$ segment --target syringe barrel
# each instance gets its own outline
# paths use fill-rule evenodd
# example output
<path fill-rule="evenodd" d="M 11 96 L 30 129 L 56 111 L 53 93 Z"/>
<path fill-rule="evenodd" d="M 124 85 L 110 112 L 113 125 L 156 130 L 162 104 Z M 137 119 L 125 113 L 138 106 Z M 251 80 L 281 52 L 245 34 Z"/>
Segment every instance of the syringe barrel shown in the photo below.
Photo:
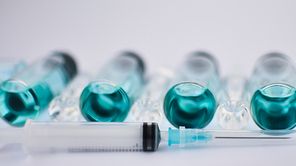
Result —
<path fill-rule="evenodd" d="M 153 142 L 152 140 L 153 135 L 148 135 L 154 130 L 158 128 L 156 123 L 113 123 L 91 122 L 70 123 L 60 122 L 56 123 L 44 122 L 36 122 L 29 119 L 25 126 L 23 136 L 23 145 L 24 151 L 28 153 L 41 152 L 68 151 L 76 152 L 77 151 L 85 151 L 89 152 L 102 151 L 149 151 L 148 143 L 150 147 Z"/>

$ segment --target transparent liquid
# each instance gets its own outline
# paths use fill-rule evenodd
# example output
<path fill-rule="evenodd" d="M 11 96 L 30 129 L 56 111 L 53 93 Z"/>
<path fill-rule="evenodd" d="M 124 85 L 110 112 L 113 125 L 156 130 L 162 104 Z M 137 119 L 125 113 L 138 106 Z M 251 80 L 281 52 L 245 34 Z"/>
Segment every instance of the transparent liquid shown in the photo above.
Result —
<path fill-rule="evenodd" d="M 78 105 L 79 101 L 79 99 L 75 97 L 69 96 L 65 96 L 61 95 L 57 97 L 56 97 L 51 101 L 49 106 L 48 108 L 48 112 L 52 120 L 55 121 L 65 122 L 66 121 L 68 122 L 75 121 L 75 122 L 79 120 L 80 116 L 80 110 Z"/>
<path fill-rule="evenodd" d="M 249 94 L 247 89 L 248 81 L 245 76 L 239 75 L 230 75 L 226 77 L 223 79 L 222 84 L 218 97 L 219 105 L 216 111 L 217 119 L 218 124 L 224 129 L 233 129 L 237 130 L 241 129 L 247 125 L 249 118 L 249 107 L 248 96 Z"/>
<path fill-rule="evenodd" d="M 217 109 L 217 116 L 218 124 L 224 129 L 235 129 L 237 130 L 241 129 L 247 125 L 249 119 L 249 115 L 248 110 L 245 104 L 241 103 L 237 101 L 226 101 L 228 102 L 221 103 Z"/>
<path fill-rule="evenodd" d="M 82 72 L 77 75 L 66 88 L 61 95 L 58 96 L 53 99 L 50 103 L 48 108 L 48 112 L 50 116 L 53 121 L 61 121 L 63 122 L 68 121 L 76 121 L 80 120 L 81 116 L 79 105 L 79 98 L 83 90 L 91 81 L 91 75 L 85 72 Z"/>
<path fill-rule="evenodd" d="M 160 123 L 162 122 L 162 118 L 161 107 L 159 102 L 153 102 L 147 99 L 143 99 L 141 100 L 136 100 L 138 101 L 134 103 L 130 111 L 131 118 L 133 122 L 155 122 Z"/>
<path fill-rule="evenodd" d="M 283 84 L 276 84 L 274 85 L 270 85 L 262 88 L 256 91 L 253 95 L 250 108 L 252 117 L 258 126 L 263 129 L 293 129 L 296 124 L 296 95 L 295 90 L 293 87 Z"/>
<path fill-rule="evenodd" d="M 214 97 L 211 92 L 207 89 L 195 83 L 182 83 L 178 84 L 170 89 L 167 94 L 164 101 L 164 112 L 166 116 L 170 123 L 176 127 L 184 126 L 187 128 L 202 128 L 209 124 L 215 114 L 216 104 Z"/>
<path fill-rule="evenodd" d="M 105 122 L 119 122 L 123 121 L 126 117 L 129 111 L 130 107 L 130 102 L 128 97 L 124 90 L 118 86 L 105 82 L 106 83 L 100 82 L 93 82 L 88 85 L 84 90 L 81 95 L 80 100 L 80 107 L 82 111 L 82 115 L 84 116 L 86 120 L 90 121 Z"/>

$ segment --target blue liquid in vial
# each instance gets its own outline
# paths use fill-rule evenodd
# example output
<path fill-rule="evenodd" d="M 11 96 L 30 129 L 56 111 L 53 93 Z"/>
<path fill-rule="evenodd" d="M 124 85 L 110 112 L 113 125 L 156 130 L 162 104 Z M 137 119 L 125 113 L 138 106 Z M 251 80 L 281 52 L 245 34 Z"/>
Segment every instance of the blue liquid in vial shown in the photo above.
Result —
<path fill-rule="evenodd" d="M 85 88 L 81 95 L 80 100 L 80 107 L 82 111 L 82 115 L 89 121 L 106 122 L 119 122 L 123 121 L 126 117 L 129 111 L 130 107 L 130 103 L 129 98 L 123 89 L 115 85 L 108 82 L 92 82 Z"/>
<path fill-rule="evenodd" d="M 36 119 L 39 115 L 41 110 L 45 108 L 53 98 L 56 95 L 60 93 L 77 73 L 76 65 L 74 61 L 70 56 L 61 53 L 57 53 L 41 62 L 29 67 L 17 75 L 16 78 L 10 79 L 1 84 L 0 89 L 0 117 L 10 124 L 14 126 L 23 126 L 27 119 Z M 31 83 L 27 85 L 25 82 Z"/>
<path fill-rule="evenodd" d="M 181 83 L 176 85 L 170 89 L 166 95 L 164 102 L 164 112 L 166 116 L 170 123 L 176 127 L 184 126 L 187 128 L 202 128 L 209 124 L 215 114 L 216 102 L 212 93 L 207 89 L 198 84 L 194 83 L 186 82 L 188 83 Z"/>
<path fill-rule="evenodd" d="M 119 57 L 108 63 L 102 70 L 99 74 L 97 78 L 98 80 L 89 84 L 83 91 L 80 97 L 80 101 L 79 101 L 82 114 L 86 120 L 90 121 L 105 122 L 120 122 L 124 120 L 127 116 L 132 103 L 136 100 L 140 93 L 144 82 L 144 63 L 141 58 L 137 55 L 131 52 L 124 52 L 119 55 Z"/>
<path fill-rule="evenodd" d="M 271 84 L 257 90 L 254 94 L 251 101 L 250 111 L 253 118 L 255 122 L 260 128 L 265 129 L 277 130 L 284 129 L 291 129 L 295 127 L 296 123 L 296 97 L 295 88 L 285 84 Z"/>

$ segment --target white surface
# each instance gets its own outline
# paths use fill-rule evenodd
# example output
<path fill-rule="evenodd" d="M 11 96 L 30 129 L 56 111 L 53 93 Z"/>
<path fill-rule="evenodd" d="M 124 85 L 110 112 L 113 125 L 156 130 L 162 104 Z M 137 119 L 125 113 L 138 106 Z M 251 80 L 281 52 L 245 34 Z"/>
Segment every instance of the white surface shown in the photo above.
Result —
<path fill-rule="evenodd" d="M 74 54 L 79 62 L 82 69 L 95 71 L 110 59 L 116 52 L 126 49 L 135 50 L 145 58 L 150 73 L 157 67 L 163 66 L 174 68 L 183 60 L 185 54 L 198 49 L 207 50 L 215 55 L 220 62 L 221 71 L 222 75 L 233 73 L 241 73 L 250 74 L 255 61 L 258 57 L 270 51 L 280 51 L 290 56 L 296 61 L 296 1 L 217 1 L 176 1 L 172 0 L 162 1 L 73 1 L 2 1 L 0 3 L 0 57 L 11 57 L 22 58 L 31 63 L 39 56 L 56 49 L 65 49 Z M 11 145 L 0 149 L 0 165 L 70 165 L 191 165 L 295 165 L 296 146 L 272 147 L 205 148 L 187 149 L 169 148 L 161 147 L 157 152 L 149 153 L 69 153 L 40 154 L 32 156 L 23 154 L 19 145 Z M 206 128 L 218 128 L 214 121 Z M 249 128 L 258 129 L 250 124 Z"/>

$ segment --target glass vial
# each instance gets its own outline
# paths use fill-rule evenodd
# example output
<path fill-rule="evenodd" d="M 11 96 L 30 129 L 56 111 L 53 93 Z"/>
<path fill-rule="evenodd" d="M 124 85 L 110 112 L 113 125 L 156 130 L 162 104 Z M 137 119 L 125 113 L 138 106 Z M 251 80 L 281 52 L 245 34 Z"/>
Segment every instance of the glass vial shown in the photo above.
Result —
<path fill-rule="evenodd" d="M 189 57 L 177 71 L 174 81 L 174 85 L 167 93 L 164 100 L 164 111 L 165 115 L 170 123 L 176 127 L 184 126 L 187 128 L 202 128 L 209 124 L 213 117 L 215 113 L 216 107 L 216 102 L 215 98 L 219 87 L 219 79 L 218 66 L 215 58 L 209 54 L 204 52 L 194 52 Z"/>
<path fill-rule="evenodd" d="M 253 95 L 250 106 L 250 112 L 253 119 L 258 126 L 263 129 L 275 130 L 288 129 L 292 129 L 296 124 L 296 95 L 295 91 L 296 81 L 296 74 L 295 65 L 291 59 L 285 55 L 278 53 L 270 53 L 260 58 L 255 66 L 253 74 L 250 81 L 250 90 Z"/>
<path fill-rule="evenodd" d="M 0 91 L 0 116 L 7 122 L 12 125 L 17 126 L 23 126 L 27 119 L 36 119 L 41 111 L 46 107 L 53 98 L 61 92 L 77 73 L 77 70 L 75 62 L 72 57 L 67 54 L 60 52 L 55 52 L 49 56 L 37 62 L 23 70 L 14 76 L 10 79 L 6 81 L 1 84 Z"/>
<path fill-rule="evenodd" d="M 249 110 L 248 108 L 249 104 L 247 99 L 248 97 L 248 81 L 245 76 L 236 75 L 232 75 L 227 77 L 222 81 L 221 86 L 221 90 L 219 93 L 219 105 L 216 111 L 218 124 L 224 129 L 241 129 L 246 126 L 249 120 Z"/>
<path fill-rule="evenodd" d="M 85 87 L 80 97 L 80 107 L 82 114 L 87 121 L 108 122 L 120 122 L 124 120 L 128 114 L 132 103 L 138 98 L 142 89 L 144 82 L 144 69 L 145 69 L 143 60 L 136 54 L 131 52 L 122 52 L 119 56 L 108 63 L 97 76 L 96 81 L 92 82 Z"/>
<path fill-rule="evenodd" d="M 163 101 L 165 94 L 167 91 L 169 87 L 170 82 L 173 76 L 173 72 L 168 69 L 164 68 L 160 68 L 155 74 L 151 76 L 151 77 L 147 83 L 139 99 L 135 102 L 131 108 L 130 113 L 131 120 L 134 122 L 156 122 L 160 124 L 162 122 L 163 114 L 163 108 L 162 110 Z"/>
<path fill-rule="evenodd" d="M 92 80 L 92 79 L 91 75 L 86 72 L 82 72 L 77 75 L 66 88 L 61 95 L 60 95 L 56 97 L 51 101 L 49 105 L 48 112 L 50 116 L 53 121 L 67 122 L 72 121 L 78 121 L 82 118 L 81 115 L 79 105 L 79 98 L 83 90 Z"/>

